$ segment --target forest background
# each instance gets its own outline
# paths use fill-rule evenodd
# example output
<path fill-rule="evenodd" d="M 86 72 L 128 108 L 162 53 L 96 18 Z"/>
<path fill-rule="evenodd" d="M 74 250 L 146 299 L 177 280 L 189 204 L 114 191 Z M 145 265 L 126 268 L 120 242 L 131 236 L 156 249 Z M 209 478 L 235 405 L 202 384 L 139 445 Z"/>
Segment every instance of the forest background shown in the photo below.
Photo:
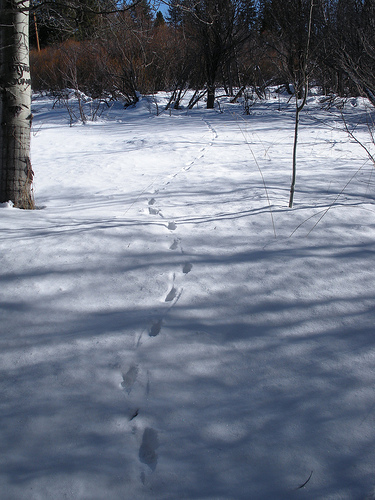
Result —
<path fill-rule="evenodd" d="M 65 2 L 34 0 L 30 25 L 32 86 L 34 91 L 52 91 L 58 95 L 66 89 L 71 88 L 95 99 L 121 99 L 128 105 L 136 104 L 140 94 L 151 94 L 162 90 L 171 92 L 171 99 L 167 106 L 178 108 L 187 89 L 195 90 L 189 106 L 204 98 L 209 109 L 214 107 L 218 87 L 235 99 L 249 87 L 261 98 L 269 85 L 282 85 L 291 93 L 301 92 L 306 82 L 319 86 L 326 96 L 365 96 L 375 105 L 375 0 L 221 0 L 217 1 L 173 0 L 166 2 L 150 2 L 143 0 L 121 4 L 113 0 L 74 0 Z"/>

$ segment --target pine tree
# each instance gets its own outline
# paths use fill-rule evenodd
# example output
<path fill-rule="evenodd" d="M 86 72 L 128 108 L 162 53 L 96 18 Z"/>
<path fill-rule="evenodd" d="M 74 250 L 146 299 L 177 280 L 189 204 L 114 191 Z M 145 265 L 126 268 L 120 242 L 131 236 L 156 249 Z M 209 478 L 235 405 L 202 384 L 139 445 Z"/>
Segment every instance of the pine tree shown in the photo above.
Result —
<path fill-rule="evenodd" d="M 158 11 L 156 15 L 156 17 L 154 23 L 154 27 L 157 28 L 165 25 L 165 20 L 163 15 L 161 11 Z"/>
<path fill-rule="evenodd" d="M 181 2 L 178 0 L 170 0 L 168 10 L 167 22 L 171 27 L 176 28 L 181 26 L 183 21 L 183 12 L 181 8 Z"/>

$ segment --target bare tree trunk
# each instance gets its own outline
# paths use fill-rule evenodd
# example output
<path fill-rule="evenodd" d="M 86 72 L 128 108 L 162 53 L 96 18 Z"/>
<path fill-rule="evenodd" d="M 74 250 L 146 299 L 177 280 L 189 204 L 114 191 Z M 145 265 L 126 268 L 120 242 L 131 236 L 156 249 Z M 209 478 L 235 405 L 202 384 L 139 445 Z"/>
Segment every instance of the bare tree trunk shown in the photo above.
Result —
<path fill-rule="evenodd" d="M 294 140 L 293 151 L 292 178 L 289 201 L 289 208 L 293 207 L 294 196 L 296 180 L 297 155 L 298 132 L 299 128 L 300 114 L 306 102 L 307 97 L 308 93 L 308 82 L 306 81 L 305 83 L 303 100 L 301 104 L 299 104 L 298 97 L 298 92 L 296 88 L 295 92 L 296 106 L 295 119 Z"/>
<path fill-rule="evenodd" d="M 308 25 L 308 31 L 307 40 L 302 71 L 302 81 L 297 85 L 295 84 L 294 92 L 295 92 L 296 107 L 295 120 L 294 138 L 293 155 L 292 178 L 289 201 L 289 208 L 293 207 L 296 179 L 297 157 L 297 148 L 300 114 L 305 106 L 308 94 L 309 79 L 307 73 L 307 65 L 308 61 L 311 32 L 312 16 L 314 4 L 314 0 L 311 0 Z M 302 102 L 299 103 L 300 91 L 303 91 Z"/>
<path fill-rule="evenodd" d="M 213 84 L 208 84 L 207 87 L 207 109 L 214 109 L 215 97 L 215 85 Z"/>
<path fill-rule="evenodd" d="M 14 206 L 19 208 L 30 209 L 34 208 L 34 202 L 32 194 L 32 186 L 33 174 L 30 158 L 30 129 L 32 116 L 31 111 L 31 88 L 29 58 L 29 0 L 0 0 L 0 140 L 0 202 L 13 202 Z"/>

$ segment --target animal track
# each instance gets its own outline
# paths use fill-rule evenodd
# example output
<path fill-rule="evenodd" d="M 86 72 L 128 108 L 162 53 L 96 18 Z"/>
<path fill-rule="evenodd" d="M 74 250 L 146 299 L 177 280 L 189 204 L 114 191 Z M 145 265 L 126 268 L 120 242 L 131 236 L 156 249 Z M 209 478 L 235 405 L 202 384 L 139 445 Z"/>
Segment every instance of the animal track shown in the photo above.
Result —
<path fill-rule="evenodd" d="M 144 429 L 138 455 L 140 462 L 148 466 L 153 473 L 157 467 L 158 459 L 157 450 L 159 446 L 158 434 L 151 426 Z M 184 289 L 175 285 L 176 275 L 171 273 L 168 285 L 168 291 L 163 302 L 171 303 L 162 317 L 154 319 L 148 329 L 148 333 L 149 337 L 156 337 L 160 334 L 163 324 L 163 320 L 168 314 L 171 309 L 175 307 Z M 123 380 L 120 385 L 130 394 L 137 380 L 139 373 L 139 366 L 133 363 L 126 372 L 122 374 Z M 150 215 L 156 215 L 163 217 L 161 210 L 157 206 L 157 200 L 153 197 L 147 201 L 147 208 Z M 136 419 L 141 411 L 140 408 L 134 405 L 129 410 L 128 417 L 130 422 Z M 181 239 L 176 237 L 168 249 L 176 251 L 179 247 L 182 254 L 184 253 L 181 243 Z M 185 275 L 191 272 L 193 265 L 190 261 L 182 263 L 182 273 Z M 175 221 L 171 220 L 164 226 L 170 231 L 174 231 L 178 228 Z M 147 400 L 150 396 L 150 374 L 147 370 L 147 382 L 145 394 Z M 141 473 L 140 477 L 143 484 L 145 484 L 146 478 L 145 468 Z M 189 169 L 195 164 L 195 160 L 184 169 Z M 214 135 L 216 133 L 207 122 L 208 127 Z M 138 340 L 137 349 L 140 344 L 140 340 L 145 328 L 142 332 Z M 202 156 L 204 155 L 204 148 L 201 152 Z"/>
<path fill-rule="evenodd" d="M 155 471 L 157 464 L 158 457 L 157 456 L 156 450 L 159 446 L 158 434 L 154 429 L 150 428 L 146 428 L 143 433 L 142 442 L 139 451 L 139 460 L 149 466 L 152 471 Z"/>
<path fill-rule="evenodd" d="M 122 387 L 127 390 L 127 391 L 129 395 L 137 378 L 139 372 L 139 368 L 138 365 L 132 365 L 125 374 L 122 374 L 123 380 L 121 383 Z"/>
<path fill-rule="evenodd" d="M 176 289 L 173 284 L 172 288 L 167 295 L 165 299 L 165 302 L 170 302 L 174 300 L 177 294 L 177 289 Z"/>
<path fill-rule="evenodd" d="M 148 211 L 150 215 L 158 215 L 161 217 L 163 217 L 161 210 L 155 207 L 154 206 L 156 202 L 156 199 L 154 198 L 150 198 L 152 199 L 148 200 Z"/>
<path fill-rule="evenodd" d="M 155 337 L 160 333 L 162 324 L 162 319 L 160 319 L 158 320 L 153 322 L 153 324 L 151 327 L 149 334 L 150 337 Z"/>
<path fill-rule="evenodd" d="M 189 262 L 188 262 L 184 264 L 182 271 L 184 274 L 188 274 L 192 269 L 193 265 Z"/>
<path fill-rule="evenodd" d="M 152 215 L 158 215 L 162 217 L 161 210 L 153 207 L 149 207 L 149 214 Z"/>
<path fill-rule="evenodd" d="M 178 247 L 179 241 L 178 239 L 174 239 L 173 243 L 172 244 L 169 248 L 171 250 L 176 250 Z"/>
<path fill-rule="evenodd" d="M 216 130 L 214 128 L 207 120 L 203 120 L 206 125 L 211 132 L 212 132 L 213 136 L 213 140 L 217 139 L 218 138 L 218 134 Z M 211 147 L 212 143 L 212 141 L 210 144 Z"/>

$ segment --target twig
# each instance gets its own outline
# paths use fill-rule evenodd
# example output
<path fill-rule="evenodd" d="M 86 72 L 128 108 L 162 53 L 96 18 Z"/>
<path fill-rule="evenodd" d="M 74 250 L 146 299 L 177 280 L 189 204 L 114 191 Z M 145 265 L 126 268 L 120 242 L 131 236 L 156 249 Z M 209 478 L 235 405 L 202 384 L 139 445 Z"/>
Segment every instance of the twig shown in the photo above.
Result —
<path fill-rule="evenodd" d="M 304 488 L 306 485 L 310 480 L 313 474 L 313 472 L 312 470 L 307 480 L 302 484 L 295 489 L 298 490 Z"/>
<path fill-rule="evenodd" d="M 254 153 L 251 147 L 243 130 L 239 124 L 238 122 L 238 118 L 233 112 L 233 116 L 236 118 L 237 124 L 253 157 L 255 163 L 258 169 L 261 176 L 268 203 L 273 229 L 274 235 L 276 239 L 277 237 L 275 225 L 275 224 L 272 210 L 268 191 L 264 177 L 262 171 Z"/>
<path fill-rule="evenodd" d="M 339 198 L 343 193 L 347 187 L 352 181 L 356 176 L 361 169 L 367 164 L 369 160 L 367 159 L 361 166 L 352 176 L 345 185 L 342 189 L 337 195 L 332 203 L 325 210 L 324 209 L 322 214 L 318 220 L 308 232 L 305 237 L 308 237 L 310 234 L 325 216 L 328 212 L 336 203 Z M 293 231 L 290 235 L 289 237 L 290 237 L 306 222 L 318 214 L 313 214 L 313 215 L 309 217 L 300 223 Z M 317 213 L 321 213 L 321 210 L 320 212 Z"/>
<path fill-rule="evenodd" d="M 375 165 L 375 159 L 368 148 L 355 136 L 353 132 L 349 130 L 347 123 L 344 116 L 342 112 L 341 111 L 341 115 L 344 125 L 345 129 L 349 136 L 359 145 L 363 148 L 374 165 Z M 370 125 L 368 124 L 369 131 L 373 141 L 372 131 Z"/>

